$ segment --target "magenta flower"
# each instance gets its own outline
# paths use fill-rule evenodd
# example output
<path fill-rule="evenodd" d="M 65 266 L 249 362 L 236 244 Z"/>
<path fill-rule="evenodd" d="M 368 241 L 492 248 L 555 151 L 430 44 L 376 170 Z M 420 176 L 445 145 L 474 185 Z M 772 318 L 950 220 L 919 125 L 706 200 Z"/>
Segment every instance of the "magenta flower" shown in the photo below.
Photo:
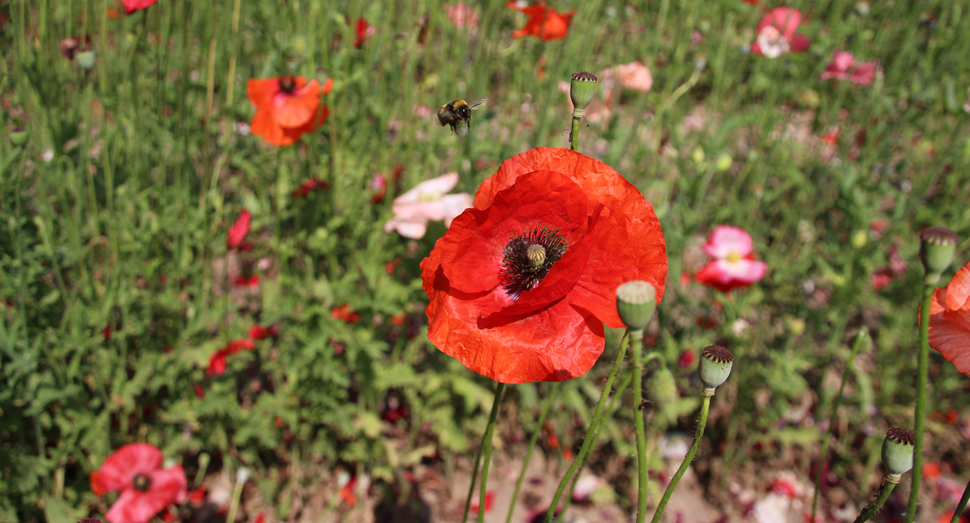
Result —
<path fill-rule="evenodd" d="M 146 523 L 159 512 L 171 504 L 181 502 L 186 494 L 187 481 L 182 467 L 178 465 L 167 469 L 160 469 L 163 460 L 161 451 L 153 445 L 144 443 L 134 443 L 122 446 L 105 460 L 99 470 L 91 473 L 92 490 L 97 495 L 113 491 L 121 491 L 120 495 L 105 517 L 109 523 Z"/>
<path fill-rule="evenodd" d="M 452 220 L 464 211 L 472 206 L 472 197 L 467 193 L 445 194 L 456 186 L 459 178 L 458 173 L 453 172 L 422 182 L 393 201 L 392 210 L 395 216 L 385 224 L 384 230 L 389 233 L 395 231 L 408 238 L 418 239 L 425 236 L 428 220 L 444 220 L 446 228 L 450 226 Z"/>
<path fill-rule="evenodd" d="M 806 37 L 796 32 L 800 24 L 802 15 L 798 9 L 786 7 L 780 7 L 770 10 L 760 21 L 757 29 L 758 33 L 757 39 L 752 45 L 751 49 L 754 54 L 771 58 L 775 58 L 787 52 L 800 52 L 806 50 L 811 41 Z"/>
<path fill-rule="evenodd" d="M 755 260 L 753 253 L 753 242 L 751 236 L 743 229 L 734 226 L 722 225 L 716 227 L 707 241 L 702 248 L 713 259 L 694 276 L 700 283 L 711 286 L 723 292 L 742 287 L 748 286 L 764 277 L 767 269 L 767 263 Z"/>
<path fill-rule="evenodd" d="M 444 11 L 455 27 L 460 28 L 466 27 L 473 29 L 477 28 L 479 16 L 476 10 L 472 7 L 461 2 L 456 3 L 458 4 L 444 6 Z"/>
<path fill-rule="evenodd" d="M 857 64 L 854 56 L 849 52 L 837 50 L 833 52 L 833 59 L 827 66 L 825 71 L 820 76 L 821 80 L 835 79 L 842 80 L 848 80 L 861 85 L 870 86 L 878 69 L 878 65 L 875 61 L 860 63 Z"/>

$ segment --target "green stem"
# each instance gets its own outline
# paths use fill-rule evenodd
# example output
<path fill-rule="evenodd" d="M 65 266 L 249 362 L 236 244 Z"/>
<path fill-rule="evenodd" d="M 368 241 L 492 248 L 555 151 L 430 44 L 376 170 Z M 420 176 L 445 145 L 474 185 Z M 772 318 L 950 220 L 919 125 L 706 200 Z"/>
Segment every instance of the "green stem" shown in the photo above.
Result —
<path fill-rule="evenodd" d="M 572 121 L 570 135 L 570 149 L 574 151 L 576 150 L 576 145 L 578 141 L 578 137 L 580 125 L 579 124 L 585 110 L 578 109 L 573 111 Z"/>
<path fill-rule="evenodd" d="M 915 424 L 914 461 L 911 491 L 906 513 L 906 523 L 914 522 L 919 494 L 922 466 L 922 456 L 923 436 L 925 421 L 926 399 L 926 385 L 928 377 L 928 357 L 929 350 L 928 333 L 931 299 L 935 286 L 930 284 L 924 284 L 922 304 L 920 311 L 920 342 L 918 358 L 917 399 L 915 414 Z"/>
<path fill-rule="evenodd" d="M 851 353 L 846 365 L 846 371 L 843 376 L 839 390 L 834 400 L 832 411 L 830 415 L 828 429 L 826 433 L 820 453 L 815 481 L 815 491 L 813 497 L 811 519 L 810 521 L 814 523 L 816 515 L 820 483 L 822 472 L 822 464 L 825 461 L 830 440 L 838 411 L 841 404 L 842 397 L 849 373 L 848 371 L 852 368 L 854 360 L 868 333 L 864 326 L 857 336 Z"/>
<path fill-rule="evenodd" d="M 478 522 L 484 522 L 485 499 L 487 484 L 487 477 L 489 466 L 494 427 L 500 402 L 502 396 L 506 385 L 503 383 L 497 383 L 494 399 L 487 427 L 475 461 L 470 487 L 463 514 L 462 523 L 466 522 L 478 471 L 480 458 L 482 462 L 481 471 L 481 481 L 478 516 Z"/>
<path fill-rule="evenodd" d="M 879 495 L 875 502 L 871 502 L 866 505 L 854 523 L 863 523 L 869 520 L 877 511 L 881 509 L 887 499 L 899 480 L 899 476 L 893 476 L 887 474 L 884 478 L 881 486 Z"/>
<path fill-rule="evenodd" d="M 632 377 L 633 389 L 633 412 L 636 436 L 638 479 L 638 498 L 636 523 L 644 522 L 646 514 L 647 491 L 648 479 L 647 474 L 648 470 L 646 458 L 646 443 L 643 413 L 640 407 L 643 400 L 642 391 L 643 371 L 642 344 L 643 330 L 631 331 L 631 348 L 633 363 L 633 373 Z"/>
<path fill-rule="evenodd" d="M 969 480 L 967 486 L 957 506 L 953 516 L 950 523 L 958 523 L 962 516 L 970 499 L 970 482 Z"/>
<path fill-rule="evenodd" d="M 485 506 L 485 502 L 487 490 L 487 477 L 489 469 L 493 435 L 495 423 L 501 398 L 505 388 L 505 383 L 497 383 L 495 395 L 488 424 L 482 445 L 484 450 L 483 454 L 479 503 L 478 518 L 478 522 L 484 522 Z"/>
<path fill-rule="evenodd" d="M 711 399 L 714 391 L 710 391 L 710 396 L 705 389 L 702 407 L 697 429 L 691 446 L 680 467 L 676 473 L 665 491 L 652 520 L 652 523 L 658 523 L 662 516 L 666 506 L 671 496 L 677 485 L 689 466 L 700 444 L 705 429 L 708 416 Z"/>
<path fill-rule="evenodd" d="M 550 523 L 555 515 L 555 511 L 570 480 L 580 467 L 584 464 L 595 441 L 595 436 L 600 424 L 605 405 L 612 389 L 612 385 L 621 367 L 630 335 L 628 330 L 621 341 L 620 347 L 601 395 L 584 439 L 584 442 L 579 452 L 562 479 L 546 515 L 545 523 Z M 568 498 L 562 514 L 563 516 L 568 506 Z"/>
<path fill-rule="evenodd" d="M 562 382 L 554 382 L 551 392 L 542 409 L 531 438 L 528 447 L 515 488 L 507 516 L 506 523 L 510 523 L 512 518 L 518 495 L 526 474 L 533 450 L 537 442 L 538 437 L 542 430 L 543 424 L 550 409 L 558 394 Z"/>

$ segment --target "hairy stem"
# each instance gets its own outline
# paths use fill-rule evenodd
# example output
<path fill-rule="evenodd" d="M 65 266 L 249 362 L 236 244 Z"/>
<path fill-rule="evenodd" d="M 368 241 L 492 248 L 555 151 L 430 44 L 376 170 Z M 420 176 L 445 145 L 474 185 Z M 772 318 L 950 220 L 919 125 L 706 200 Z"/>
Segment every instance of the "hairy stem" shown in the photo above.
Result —
<path fill-rule="evenodd" d="M 501 398 L 505 389 L 505 383 L 497 383 L 494 399 L 487 427 L 478 453 L 476 457 L 472 475 L 471 483 L 466 501 L 462 522 L 466 523 L 478 472 L 480 457 L 482 462 L 481 471 L 481 482 L 478 515 L 478 522 L 484 521 L 485 498 L 487 485 L 487 477 L 491 452 L 492 439 L 495 422 Z"/>
<path fill-rule="evenodd" d="M 873 502 L 867 503 L 854 523 L 864 523 L 874 516 L 877 511 L 881 509 L 888 497 L 899 481 L 900 477 L 887 474 L 883 479 L 878 498 Z"/>
<path fill-rule="evenodd" d="M 711 399 L 714 391 L 710 390 L 710 396 L 705 388 L 698 426 L 695 432 L 694 439 L 686 456 L 679 469 L 678 469 L 664 493 L 657 508 L 651 523 L 658 523 L 673 492 L 692 461 L 700 444 L 705 429 L 708 416 Z"/>
<path fill-rule="evenodd" d="M 622 364 L 629 338 L 629 331 L 621 341 L 619 349 L 606 383 L 603 389 L 595 411 L 584 438 L 584 442 L 578 454 L 563 477 L 560 483 L 546 516 L 545 523 L 551 523 L 557 507 L 570 480 L 580 467 L 585 463 L 595 438 L 595 434 L 599 427 L 601 417 L 615 378 Z"/>
<path fill-rule="evenodd" d="M 631 332 L 631 339 L 633 366 L 632 382 L 633 386 L 633 410 L 636 438 L 638 477 L 638 498 L 636 523 L 644 522 L 646 514 L 647 490 L 648 479 L 647 474 L 648 470 L 647 463 L 645 431 L 643 413 L 640 407 L 643 400 L 642 391 L 643 372 L 642 343 L 643 330 Z"/>
<path fill-rule="evenodd" d="M 929 350 L 928 333 L 931 298 L 934 290 L 934 285 L 924 284 L 922 304 L 920 311 L 920 339 L 918 359 L 917 398 L 915 413 L 915 424 L 914 459 L 910 498 L 907 506 L 906 517 L 906 523 L 912 523 L 915 518 L 921 481 L 923 436 L 925 421 L 926 399 L 926 385 L 928 377 L 928 357 Z"/>

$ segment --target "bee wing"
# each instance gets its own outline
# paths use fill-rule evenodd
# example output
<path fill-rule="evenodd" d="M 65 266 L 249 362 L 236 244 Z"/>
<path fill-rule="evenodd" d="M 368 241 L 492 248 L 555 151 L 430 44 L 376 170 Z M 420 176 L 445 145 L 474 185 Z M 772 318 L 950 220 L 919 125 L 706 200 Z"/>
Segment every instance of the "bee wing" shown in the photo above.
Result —
<path fill-rule="evenodd" d="M 469 109 L 470 109 L 474 110 L 487 103 L 487 99 L 481 99 L 473 102 L 468 102 Z"/>

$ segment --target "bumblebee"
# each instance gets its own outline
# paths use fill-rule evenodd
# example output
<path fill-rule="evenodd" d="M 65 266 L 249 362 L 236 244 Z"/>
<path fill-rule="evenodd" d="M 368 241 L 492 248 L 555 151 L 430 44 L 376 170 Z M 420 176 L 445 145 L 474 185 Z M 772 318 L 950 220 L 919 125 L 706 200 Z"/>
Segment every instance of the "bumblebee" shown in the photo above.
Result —
<path fill-rule="evenodd" d="M 441 126 L 449 125 L 454 132 L 458 135 L 458 127 L 463 121 L 470 131 L 471 110 L 478 108 L 486 103 L 487 99 L 482 99 L 471 103 L 461 100 L 454 100 L 444 105 L 438 110 L 437 115 L 438 120 Z"/>

